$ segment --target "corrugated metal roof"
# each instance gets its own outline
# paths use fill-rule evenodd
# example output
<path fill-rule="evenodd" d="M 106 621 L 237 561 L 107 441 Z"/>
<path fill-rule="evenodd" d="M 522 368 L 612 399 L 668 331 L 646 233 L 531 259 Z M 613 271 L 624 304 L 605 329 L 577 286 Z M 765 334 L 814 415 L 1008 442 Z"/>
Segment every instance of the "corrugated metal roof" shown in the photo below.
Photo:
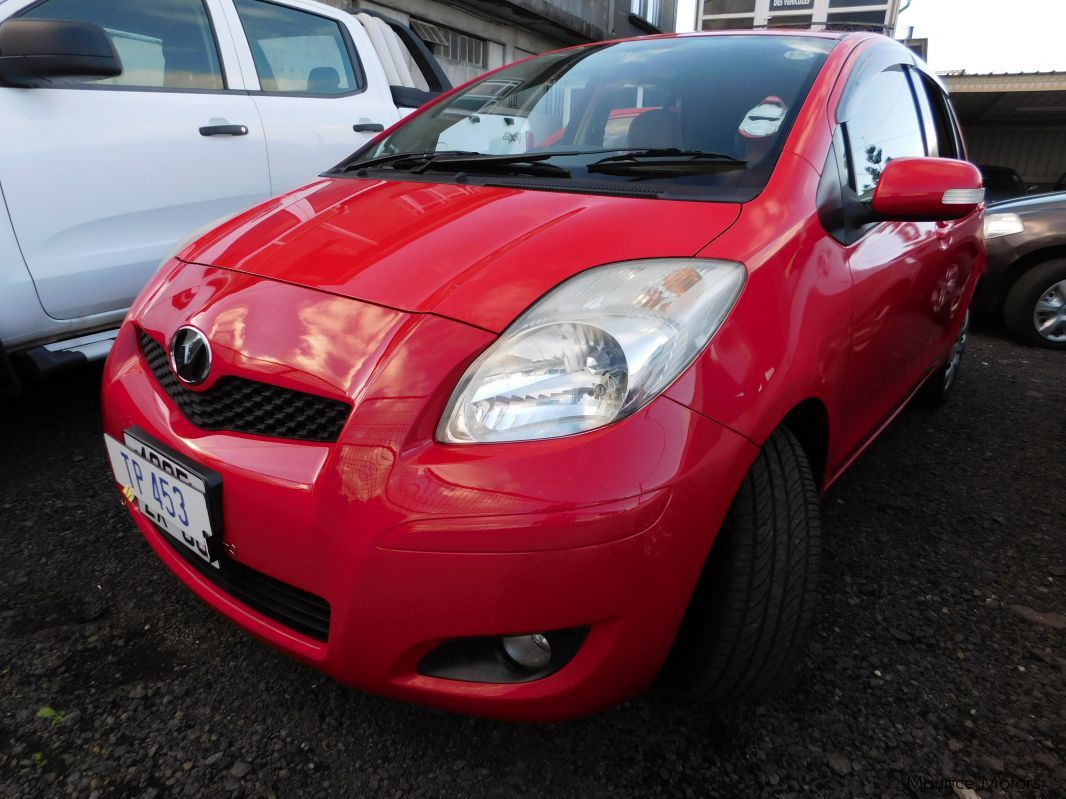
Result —
<path fill-rule="evenodd" d="M 989 73 L 969 73 L 956 71 L 939 74 L 951 93 L 953 103 L 963 123 L 967 125 L 1046 126 L 1066 126 L 1066 72 L 1051 71 Z"/>
<path fill-rule="evenodd" d="M 971 73 L 954 71 L 939 74 L 952 93 L 988 92 L 1066 91 L 1066 72 L 1059 71 L 1039 72 Z"/>
<path fill-rule="evenodd" d="M 952 100 L 963 126 L 971 159 L 979 163 L 1014 167 L 1028 183 L 1051 184 L 1066 171 L 1066 72 L 1052 71 L 977 73 L 955 72 L 939 73 L 952 95 Z"/>

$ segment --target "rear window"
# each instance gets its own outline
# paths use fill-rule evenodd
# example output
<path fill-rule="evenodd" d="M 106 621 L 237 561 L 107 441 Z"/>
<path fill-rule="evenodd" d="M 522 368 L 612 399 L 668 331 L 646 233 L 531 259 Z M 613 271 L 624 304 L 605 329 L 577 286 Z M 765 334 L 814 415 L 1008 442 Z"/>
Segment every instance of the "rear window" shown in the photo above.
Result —
<path fill-rule="evenodd" d="M 340 25 L 337 21 L 318 15 L 260 0 L 235 0 L 235 5 L 247 37 L 262 90 L 269 92 L 322 95 L 350 93 L 360 88 L 359 72 L 354 65 Z"/>

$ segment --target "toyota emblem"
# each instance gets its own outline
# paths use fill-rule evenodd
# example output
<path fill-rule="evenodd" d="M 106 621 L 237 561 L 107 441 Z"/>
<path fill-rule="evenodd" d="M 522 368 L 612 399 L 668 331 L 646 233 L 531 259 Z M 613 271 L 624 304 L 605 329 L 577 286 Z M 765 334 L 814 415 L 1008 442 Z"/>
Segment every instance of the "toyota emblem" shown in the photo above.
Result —
<path fill-rule="evenodd" d="M 172 337 L 170 347 L 171 365 L 179 380 L 187 384 L 196 385 L 205 381 L 210 373 L 212 358 L 210 346 L 206 336 L 196 328 L 186 326 L 178 329 Z"/>

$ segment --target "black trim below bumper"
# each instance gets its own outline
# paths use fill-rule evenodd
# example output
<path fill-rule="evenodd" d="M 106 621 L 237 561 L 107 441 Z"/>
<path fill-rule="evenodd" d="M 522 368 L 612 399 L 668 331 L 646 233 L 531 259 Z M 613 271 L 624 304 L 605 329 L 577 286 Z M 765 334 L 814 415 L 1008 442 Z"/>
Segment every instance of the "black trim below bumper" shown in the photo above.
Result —
<path fill-rule="evenodd" d="M 214 568 L 154 524 L 154 529 L 185 562 L 209 582 L 243 604 L 286 627 L 323 643 L 328 640 L 331 613 L 329 603 L 324 599 L 283 582 L 227 557 L 222 557 L 220 569 Z"/>

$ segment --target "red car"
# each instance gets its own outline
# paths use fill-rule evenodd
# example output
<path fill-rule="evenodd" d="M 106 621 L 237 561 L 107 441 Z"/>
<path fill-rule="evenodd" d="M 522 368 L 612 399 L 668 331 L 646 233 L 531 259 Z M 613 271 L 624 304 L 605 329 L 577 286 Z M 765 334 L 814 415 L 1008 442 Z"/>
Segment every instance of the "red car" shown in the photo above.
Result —
<path fill-rule="evenodd" d="M 509 720 L 551 720 L 588 714 L 658 684 L 670 692 L 715 703 L 762 694 L 796 655 L 812 618 L 819 566 L 819 497 L 914 395 L 940 403 L 954 382 L 965 338 L 968 302 L 984 266 L 981 175 L 967 162 L 952 108 L 939 81 L 902 45 L 872 34 L 769 33 L 668 36 L 595 44 L 543 55 L 497 70 L 420 110 L 313 183 L 225 222 L 169 259 L 137 300 L 111 352 L 103 387 L 106 442 L 124 502 L 156 554 L 193 592 L 255 636 L 353 686 L 402 699 Z"/>

